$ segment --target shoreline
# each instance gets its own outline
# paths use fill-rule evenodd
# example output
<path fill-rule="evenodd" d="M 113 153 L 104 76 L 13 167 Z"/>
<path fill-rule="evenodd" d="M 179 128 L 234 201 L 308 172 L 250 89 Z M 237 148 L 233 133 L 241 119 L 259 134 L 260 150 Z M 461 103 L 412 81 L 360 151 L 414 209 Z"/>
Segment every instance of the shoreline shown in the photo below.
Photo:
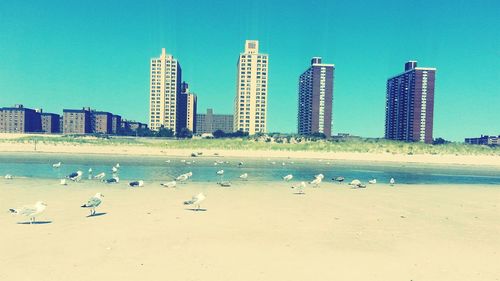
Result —
<path fill-rule="evenodd" d="M 192 153 L 202 152 L 201 156 L 191 158 L 215 158 L 220 157 L 251 159 L 291 159 L 351 162 L 355 163 L 360 162 L 364 163 L 391 164 L 428 164 L 485 167 L 496 169 L 500 169 L 500 157 L 496 156 L 480 155 L 442 155 L 420 154 L 413 155 L 382 153 L 331 152 L 305 151 L 263 150 L 200 149 L 191 149 L 179 148 L 171 149 L 154 146 L 79 144 L 67 144 L 61 143 L 55 144 L 37 143 L 35 152 L 33 143 L 8 143 L 4 142 L 0 144 L 0 155 L 18 154 L 18 153 L 35 155 L 39 154 L 55 155 L 53 154 L 76 155 L 90 155 L 94 156 L 99 155 L 111 155 L 123 157 L 183 157 L 190 158 Z"/>

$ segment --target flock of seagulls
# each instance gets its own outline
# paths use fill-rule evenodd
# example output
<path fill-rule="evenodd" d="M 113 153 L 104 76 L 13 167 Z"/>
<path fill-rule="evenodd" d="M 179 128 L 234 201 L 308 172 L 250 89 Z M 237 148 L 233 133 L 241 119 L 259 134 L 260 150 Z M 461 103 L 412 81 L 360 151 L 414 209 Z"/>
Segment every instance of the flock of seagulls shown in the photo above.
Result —
<path fill-rule="evenodd" d="M 29 218 L 29 224 L 36 223 L 36 216 L 44 212 L 47 206 L 44 202 L 40 201 L 32 205 L 9 209 L 10 214 L 24 216 Z M 101 181 L 108 184 L 119 183 L 120 181 L 118 174 L 121 165 L 118 163 L 111 167 L 112 177 L 106 180 L 106 173 L 102 172 L 93 176 L 91 167 L 88 171 L 88 178 Z M 90 216 L 96 215 L 96 208 L 101 205 L 104 197 L 101 193 L 97 193 L 80 207 L 90 209 Z M 173 180 L 168 182 L 160 183 L 161 186 L 169 188 L 176 188 L 177 182 L 184 183 L 194 175 L 191 171 L 178 176 Z M 184 201 L 184 205 L 192 205 L 196 207 L 191 210 L 199 211 L 201 204 L 207 197 L 202 193 L 199 193 L 191 198 L 190 200 Z M 82 179 L 83 172 L 79 170 L 68 175 L 64 178 L 59 180 L 61 185 L 68 185 L 67 180 L 78 182 Z M 291 186 L 292 189 L 296 190 L 295 194 L 305 194 L 304 190 L 307 185 L 304 180 Z M 314 187 L 319 187 L 325 176 L 322 174 L 318 174 L 308 183 Z M 219 185 L 226 187 L 232 186 L 230 182 L 222 180 L 224 175 L 224 169 L 216 171 L 216 175 L 220 177 Z M 359 179 L 354 179 L 348 184 L 356 188 L 366 188 L 366 185 L 362 183 Z M 144 187 L 144 181 L 142 180 L 128 182 L 129 187 Z M 281 178 L 286 182 L 289 182 L 295 177 L 291 174 L 287 174 Z M 341 183 L 345 181 L 345 177 L 338 176 L 331 179 L 334 181 Z M 249 173 L 244 173 L 238 177 L 245 182 L 249 177 Z M 53 168 L 58 169 L 63 165 L 60 161 L 51 165 Z M 377 180 L 374 178 L 368 181 L 369 184 L 376 184 Z M 214 165 L 229 163 L 223 161 L 217 160 Z M 11 174 L 7 174 L 4 179 L 11 179 L 15 178 Z M 395 183 L 395 179 L 391 178 L 389 183 L 392 187 Z M 239 162 L 237 166 L 241 168 L 245 163 Z M 169 164 L 170 160 L 165 161 Z"/>

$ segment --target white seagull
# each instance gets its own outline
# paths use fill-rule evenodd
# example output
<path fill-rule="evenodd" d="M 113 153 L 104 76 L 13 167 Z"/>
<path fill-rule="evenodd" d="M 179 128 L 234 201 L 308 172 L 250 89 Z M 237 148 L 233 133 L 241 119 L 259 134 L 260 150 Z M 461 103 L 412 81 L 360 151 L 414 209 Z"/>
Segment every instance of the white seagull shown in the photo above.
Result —
<path fill-rule="evenodd" d="M 310 184 L 314 185 L 314 187 L 318 187 L 319 185 L 322 181 L 322 177 L 316 177 L 315 179 L 310 182 Z"/>
<path fill-rule="evenodd" d="M 160 183 L 160 185 L 165 187 L 172 188 L 176 187 L 176 181 L 174 181 L 176 180 L 164 183 Z"/>
<path fill-rule="evenodd" d="M 242 174 L 238 177 L 243 180 L 247 180 L 248 176 L 248 173 L 243 173 L 245 174 Z"/>
<path fill-rule="evenodd" d="M 361 181 L 357 179 L 352 180 L 349 184 L 350 185 L 357 186 L 361 185 Z"/>
<path fill-rule="evenodd" d="M 284 175 L 283 180 L 287 182 L 291 180 L 292 178 L 293 180 L 293 176 L 294 175 L 290 174 L 285 176 Z"/>
<path fill-rule="evenodd" d="M 54 164 L 51 166 L 54 168 L 60 168 L 62 164 L 63 163 L 59 162 Z"/>
<path fill-rule="evenodd" d="M 193 174 L 191 171 L 187 173 L 184 174 L 189 178 L 191 178 Z"/>
<path fill-rule="evenodd" d="M 315 175 L 315 178 L 321 178 L 322 181 L 324 179 L 324 175 L 320 173 L 321 174 Z"/>
<path fill-rule="evenodd" d="M 391 178 L 389 183 L 390 183 L 391 186 L 395 184 L 395 179 L 393 178 Z"/>
<path fill-rule="evenodd" d="M 14 209 L 9 209 L 10 212 L 15 215 L 22 215 L 28 217 L 30 220 L 30 224 L 35 222 L 35 217 L 41 213 L 46 209 L 47 204 L 43 202 L 39 201 L 34 204 L 35 205 L 29 206 L 25 206 L 20 208 Z"/>
<path fill-rule="evenodd" d="M 10 179 L 8 180 L 13 179 L 13 176 L 10 174 L 6 174 L 5 177 L 5 179 Z"/>
<path fill-rule="evenodd" d="M 118 172 L 118 168 L 114 166 L 112 168 L 112 173 L 117 173 Z"/>
<path fill-rule="evenodd" d="M 200 203 L 206 199 L 205 195 L 202 193 L 200 193 L 195 196 L 193 196 L 191 200 L 185 201 L 184 200 L 184 205 L 196 205 L 196 209 L 194 210 L 199 211 L 200 209 Z"/>
<path fill-rule="evenodd" d="M 306 188 L 306 184 L 303 180 L 299 185 L 294 185 L 290 188 L 295 189 L 297 190 L 297 194 L 305 194 L 304 191 L 305 186 Z"/>
<path fill-rule="evenodd" d="M 368 181 L 370 185 L 371 184 L 376 184 L 377 182 L 377 180 L 376 179 L 372 179 Z"/>
<path fill-rule="evenodd" d="M 176 181 L 183 182 L 187 181 L 189 178 L 189 176 L 187 174 L 183 174 L 179 176 L 176 178 Z"/>
<path fill-rule="evenodd" d="M 222 176 L 224 174 L 224 170 L 220 170 L 216 172 L 217 175 Z"/>
<path fill-rule="evenodd" d="M 102 179 L 107 175 L 103 172 L 100 173 L 94 176 L 94 179 L 98 179 L 100 180 Z"/>
<path fill-rule="evenodd" d="M 96 193 L 95 196 L 92 197 L 88 200 L 89 201 L 80 207 L 85 208 L 90 208 L 90 215 L 88 216 L 92 216 L 95 215 L 95 210 L 102 202 L 102 197 L 105 197 L 100 193 Z"/>

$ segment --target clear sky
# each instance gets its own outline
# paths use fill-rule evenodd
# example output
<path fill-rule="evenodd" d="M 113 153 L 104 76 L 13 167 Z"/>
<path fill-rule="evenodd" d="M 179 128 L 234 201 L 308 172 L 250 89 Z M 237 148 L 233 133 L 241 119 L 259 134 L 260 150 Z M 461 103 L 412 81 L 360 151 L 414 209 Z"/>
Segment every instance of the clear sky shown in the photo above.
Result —
<path fill-rule="evenodd" d="M 298 77 L 309 65 L 311 56 L 322 56 L 324 62 L 336 64 L 334 100 L 334 133 L 345 132 L 368 137 L 379 137 L 384 135 L 386 79 L 403 71 L 404 62 L 411 59 L 418 60 L 419 66 L 436 67 L 434 136 L 460 141 L 465 137 L 483 134 L 500 134 L 500 0 L 444 0 L 398 1 L 388 0 L 366 1 L 359 0 L 341 1 L 275 1 L 271 0 L 213 1 L 124 1 L 96 0 L 92 1 L 52 0 L 0 1 L 0 107 L 20 103 L 32 108 L 42 107 L 45 111 L 61 113 L 63 108 L 79 108 L 86 106 L 119 114 L 126 118 L 147 122 L 149 98 L 149 59 L 159 55 L 163 46 L 180 61 L 184 79 L 198 95 L 198 113 L 211 106 L 216 113 L 232 113 L 236 86 L 236 64 L 239 53 L 243 51 L 245 39 L 259 39 L 261 52 L 269 54 L 269 88 L 268 131 L 296 132 L 297 90 Z"/>

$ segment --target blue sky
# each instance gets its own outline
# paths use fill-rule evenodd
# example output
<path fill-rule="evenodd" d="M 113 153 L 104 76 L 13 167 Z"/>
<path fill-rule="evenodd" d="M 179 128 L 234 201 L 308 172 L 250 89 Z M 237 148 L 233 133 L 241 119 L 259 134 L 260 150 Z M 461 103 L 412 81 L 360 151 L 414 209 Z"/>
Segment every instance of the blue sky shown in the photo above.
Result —
<path fill-rule="evenodd" d="M 198 111 L 203 112 L 210 106 L 218 113 L 231 113 L 236 87 L 236 62 L 246 39 L 259 39 L 261 51 L 269 54 L 269 90 L 268 127 L 270 131 L 296 132 L 297 78 L 306 69 L 312 56 L 322 56 L 324 62 L 336 64 L 334 103 L 334 133 L 345 132 L 368 137 L 383 137 L 385 112 L 385 85 L 387 78 L 402 72 L 404 62 L 411 59 L 418 60 L 420 66 L 437 67 L 435 101 L 434 136 L 463 141 L 464 137 L 486 134 L 500 134 L 500 71 L 498 66 L 500 62 L 500 1 L 493 0 L 471 1 L 402 1 L 381 0 L 377 1 L 248 1 L 34 1 L 0 1 L 0 106 L 9 106 L 18 103 L 52 112 L 62 112 L 62 108 L 78 108 L 86 106 L 119 114 L 127 118 L 148 122 L 149 59 L 159 55 L 162 47 L 179 59 L 185 80 L 190 84 L 190 89 L 198 94 Z"/>

